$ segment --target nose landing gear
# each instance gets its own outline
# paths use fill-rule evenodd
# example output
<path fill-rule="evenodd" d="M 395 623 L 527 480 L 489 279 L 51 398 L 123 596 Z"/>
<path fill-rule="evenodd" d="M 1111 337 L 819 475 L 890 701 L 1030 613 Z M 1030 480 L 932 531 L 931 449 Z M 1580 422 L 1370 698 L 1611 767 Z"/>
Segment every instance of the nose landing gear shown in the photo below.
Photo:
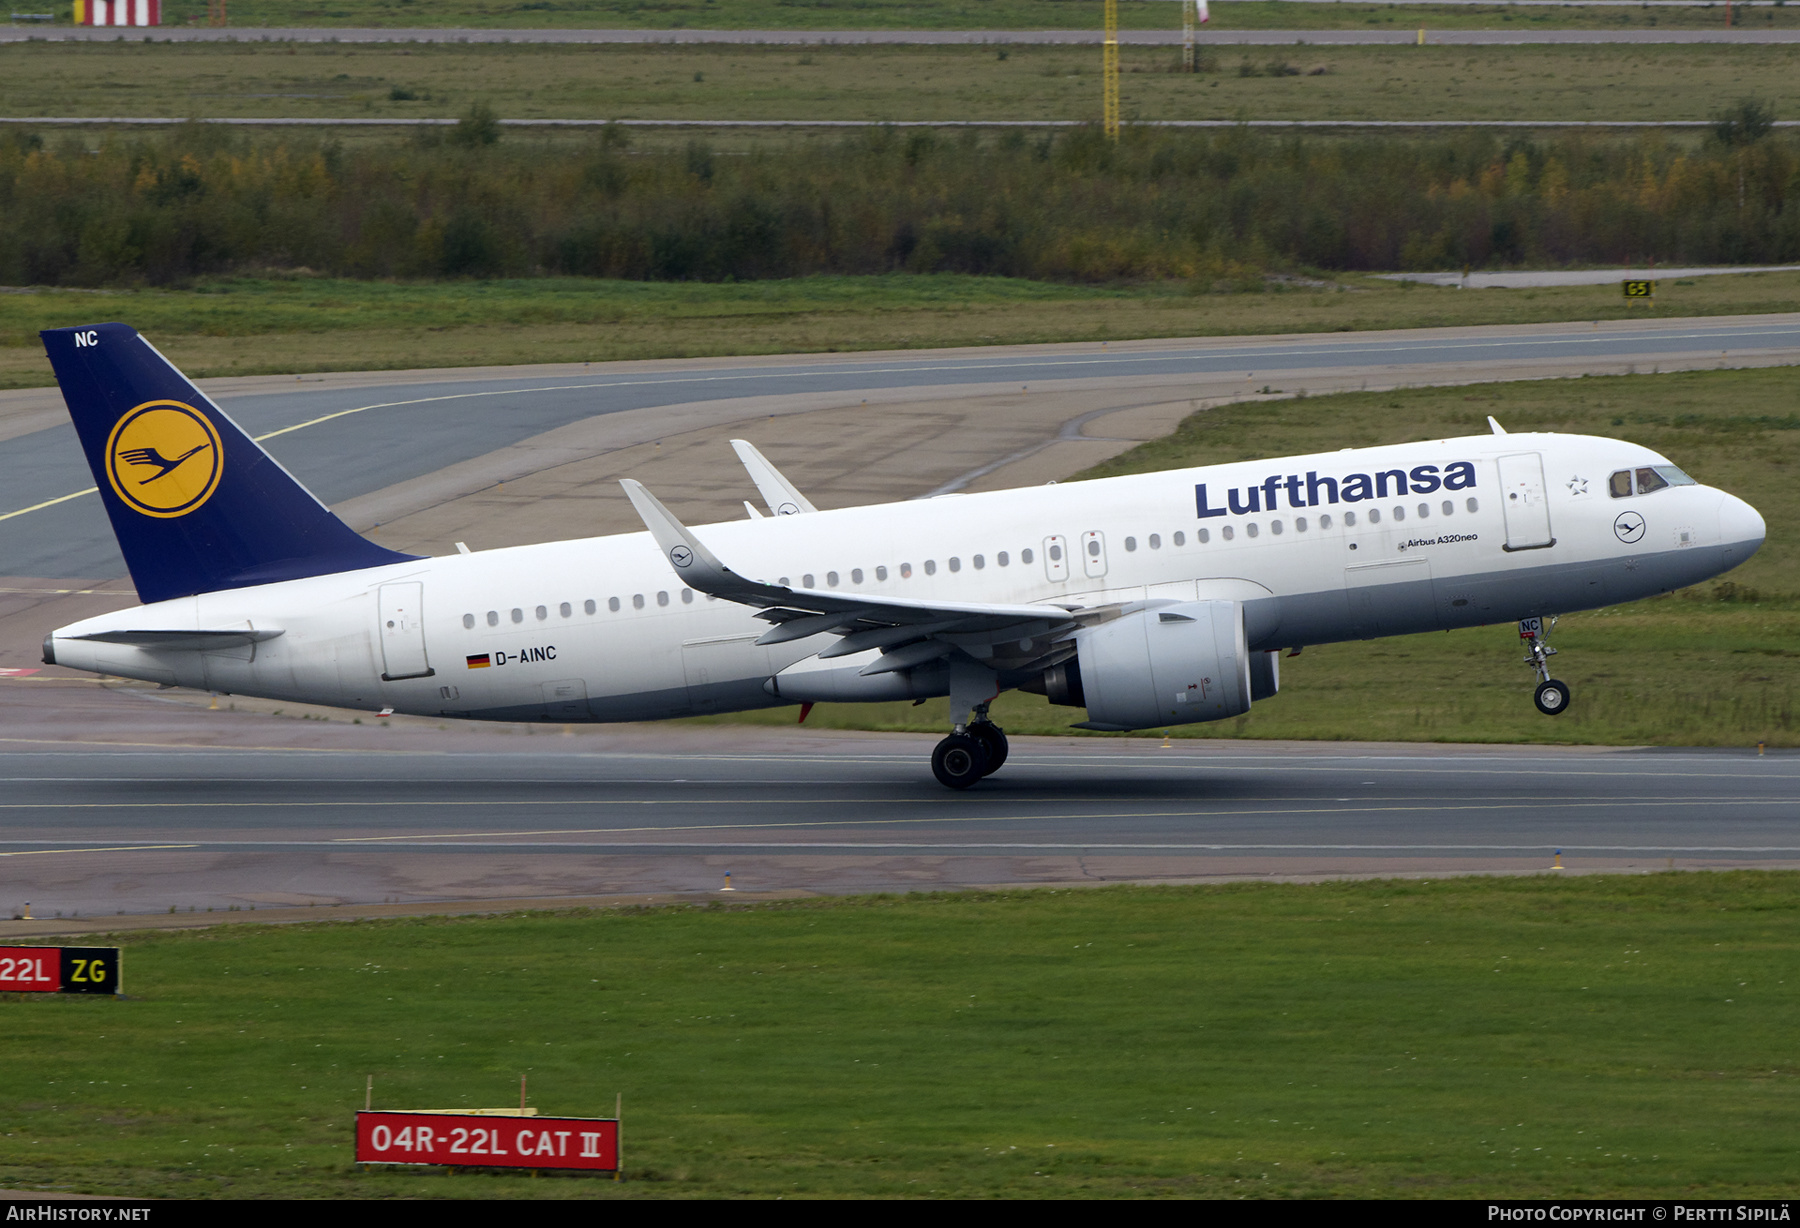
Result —
<path fill-rule="evenodd" d="M 1557 621 L 1557 616 L 1550 616 L 1548 627 L 1540 617 L 1520 620 L 1518 624 L 1520 638 L 1526 644 L 1527 652 L 1524 662 L 1532 667 L 1541 679 L 1534 695 L 1534 702 L 1540 712 L 1549 716 L 1559 715 L 1567 709 L 1571 699 L 1571 693 L 1568 684 L 1550 677 L 1547 659 L 1558 651 L 1548 645 L 1547 640 Z"/>

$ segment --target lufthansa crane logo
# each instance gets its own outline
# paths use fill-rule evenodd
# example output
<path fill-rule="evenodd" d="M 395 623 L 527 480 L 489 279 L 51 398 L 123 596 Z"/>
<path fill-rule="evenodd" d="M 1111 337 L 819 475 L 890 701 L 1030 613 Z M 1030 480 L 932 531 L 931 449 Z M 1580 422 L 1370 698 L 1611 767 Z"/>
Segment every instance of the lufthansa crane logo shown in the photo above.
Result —
<path fill-rule="evenodd" d="M 675 566 L 679 568 L 686 568 L 693 562 L 693 556 L 691 550 L 684 545 L 678 545 L 671 549 L 669 557 Z"/>
<path fill-rule="evenodd" d="M 194 407 L 175 401 L 159 400 L 144 403 L 127 412 L 113 428 L 106 450 L 108 481 L 116 496 L 135 511 L 151 517 L 174 518 L 188 514 L 204 504 L 215 491 L 223 471 L 221 440 L 212 423 Z"/>

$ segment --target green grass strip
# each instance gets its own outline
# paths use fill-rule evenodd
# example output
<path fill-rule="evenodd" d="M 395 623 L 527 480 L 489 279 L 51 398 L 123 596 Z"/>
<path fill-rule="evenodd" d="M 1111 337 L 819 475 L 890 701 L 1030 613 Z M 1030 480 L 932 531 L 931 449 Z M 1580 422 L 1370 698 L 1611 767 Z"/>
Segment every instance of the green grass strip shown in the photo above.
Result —
<path fill-rule="evenodd" d="M 1012 892 L 284 927 L 229 926 L 188 934 L 124 935 L 127 1000 L 16 999 L 7 1003 L 10 1060 L 0 1070 L 0 1180 L 10 1186 L 163 1196 L 585 1197 L 602 1196 L 1785 1196 L 1800 1127 L 1793 1020 L 1800 1007 L 1796 875 L 1746 872 Z M 543 1112 L 600 1115 L 624 1093 L 628 1183 L 352 1171 L 349 1124 L 373 1072 L 378 1108 L 515 1104 L 521 1073 Z"/>

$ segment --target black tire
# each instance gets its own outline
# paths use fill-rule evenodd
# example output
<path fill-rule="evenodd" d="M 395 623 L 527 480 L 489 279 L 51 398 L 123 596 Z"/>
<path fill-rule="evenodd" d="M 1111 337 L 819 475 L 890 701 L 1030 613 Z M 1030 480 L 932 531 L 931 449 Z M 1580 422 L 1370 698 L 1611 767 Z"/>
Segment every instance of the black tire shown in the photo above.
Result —
<path fill-rule="evenodd" d="M 984 775 L 991 775 L 999 770 L 1007 760 L 1009 749 L 1008 741 L 1003 730 L 990 722 L 978 722 L 967 727 L 967 733 L 981 741 L 987 754 L 987 765 Z"/>
<path fill-rule="evenodd" d="M 951 789 L 962 790 L 970 788 L 987 774 L 988 755 L 983 741 L 966 733 L 953 733 L 942 740 L 933 751 L 932 766 L 934 774 L 941 784 Z"/>
<path fill-rule="evenodd" d="M 1562 681 L 1553 679 L 1542 683 L 1536 690 L 1534 697 L 1535 704 L 1540 712 L 1549 716 L 1559 715 L 1567 709 L 1571 698 L 1569 687 Z"/>

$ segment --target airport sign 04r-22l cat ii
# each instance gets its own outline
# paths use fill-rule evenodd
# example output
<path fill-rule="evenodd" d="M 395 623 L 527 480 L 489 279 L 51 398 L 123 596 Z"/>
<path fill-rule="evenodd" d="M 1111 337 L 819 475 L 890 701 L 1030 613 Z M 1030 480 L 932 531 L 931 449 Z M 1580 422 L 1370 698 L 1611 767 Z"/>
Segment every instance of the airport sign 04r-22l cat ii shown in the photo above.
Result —
<path fill-rule="evenodd" d="M 1764 519 L 1742 499 L 1692 480 L 1666 458 L 1628 441 L 1558 434 L 1491 434 L 820 512 L 747 442 L 734 446 L 772 514 L 690 529 L 638 482 L 623 483 L 648 531 L 428 558 L 393 552 L 351 531 L 129 326 L 107 324 L 41 334 L 143 605 L 61 627 L 45 638 L 46 662 L 104 674 L 274 699 L 474 720 L 635 721 L 815 702 L 876 702 L 949 696 L 951 731 L 932 755 L 942 783 L 964 789 L 1001 767 L 1008 743 L 987 712 L 1001 690 L 1022 689 L 1087 712 L 1079 728 L 1122 731 L 1226 719 L 1277 693 L 1279 652 L 1309 645 L 1520 620 L 1539 674 L 1538 708 L 1552 716 L 1569 706 L 1569 688 L 1550 676 L 1538 619 L 1669 592 L 1735 568 L 1765 540 Z"/>

